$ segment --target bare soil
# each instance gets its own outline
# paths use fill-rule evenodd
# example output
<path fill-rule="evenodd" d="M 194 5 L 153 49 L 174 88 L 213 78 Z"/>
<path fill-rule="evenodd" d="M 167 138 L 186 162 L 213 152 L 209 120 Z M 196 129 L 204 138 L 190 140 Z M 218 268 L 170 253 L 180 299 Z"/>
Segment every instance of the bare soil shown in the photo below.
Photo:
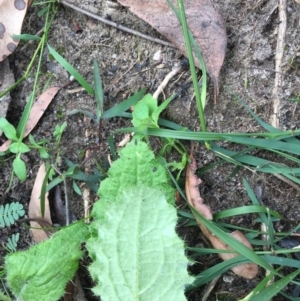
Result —
<path fill-rule="evenodd" d="M 210 82 L 208 100 L 205 112 L 209 131 L 220 132 L 258 132 L 262 130 L 255 121 L 225 88 L 229 87 L 236 93 L 265 121 L 269 122 L 272 105 L 272 93 L 275 75 L 275 61 L 278 20 L 277 0 L 257 0 L 253 1 L 231 0 L 224 1 L 214 0 L 215 4 L 225 20 L 228 38 L 228 48 L 220 79 L 220 94 L 217 104 L 213 104 L 213 88 Z M 92 84 L 93 80 L 92 66 L 94 57 L 100 65 L 104 91 L 104 109 L 108 109 L 143 88 L 152 94 L 175 64 L 180 63 L 185 59 L 178 50 L 164 46 L 118 30 L 66 7 L 60 6 L 49 35 L 49 43 Z M 242 182 L 243 177 L 247 179 L 253 189 L 259 184 L 263 189 L 262 201 L 264 205 L 279 212 L 284 218 L 295 222 L 281 222 L 275 225 L 277 231 L 287 231 L 299 223 L 300 217 L 299 192 L 273 176 L 240 169 L 231 176 L 235 166 L 224 163 L 201 175 L 203 182 L 201 190 L 206 201 L 215 212 L 230 208 L 251 204 Z M 69 112 L 74 109 L 89 110 L 95 112 L 95 100 L 75 83 L 61 91 L 49 107 L 33 133 L 36 140 L 47 139 L 53 141 L 52 134 L 56 125 L 67 121 L 68 125 L 61 144 L 61 149 L 64 156 L 76 163 L 82 163 L 80 153 L 86 146 L 97 138 L 97 126 L 91 122 L 85 122 L 82 114 L 68 116 Z M 280 119 L 280 128 L 284 130 L 300 128 L 298 104 L 289 100 L 300 96 L 300 5 L 293 0 L 287 0 L 287 27 L 282 71 L 284 75 L 281 98 Z M 188 69 L 170 83 L 163 93 L 167 97 L 173 93 L 181 93 L 169 106 L 164 114 L 165 118 L 194 130 L 200 130 L 192 89 L 190 75 Z M 6 192 L 10 180 L 12 160 L 6 159 L 1 161 L 0 170 L 0 204 L 5 204 L 15 200 L 21 202 L 27 211 L 34 179 L 41 161 L 37 152 L 33 151 L 22 156 L 28 168 L 27 181 L 21 182 L 15 177 L 10 191 Z M 114 1 L 87 1 L 69 0 L 74 4 L 101 16 L 151 36 L 163 39 L 155 30 Z M 242 279 L 229 271 L 220 278 L 208 300 L 238 300 L 251 291 L 265 275 L 261 269 L 259 275 L 253 280 Z M 11 92 L 12 99 L 6 118 L 16 126 L 32 87 L 34 75 L 34 69 L 28 79 Z M 49 85 L 60 85 L 67 82 L 69 75 L 58 63 L 50 59 L 46 49 L 38 93 L 42 92 L 44 83 L 53 75 Z M 103 166 L 109 153 L 108 139 L 115 129 L 131 125 L 127 119 L 113 118 L 103 122 L 101 136 L 103 143 L 96 156 Z M 14 55 L 10 57 L 10 64 L 16 79 L 20 78 L 29 62 L 35 49 L 34 43 L 24 46 L 20 45 Z M 18 249 L 26 249 L 33 243 L 27 224 L 17 224 L 0 232 L 2 245 L 12 233 L 20 232 L 21 236 Z M 209 243 L 202 235 L 197 227 L 181 228 L 179 231 L 189 246 L 210 247 Z M 37 16 L 38 8 L 32 7 L 26 17 L 23 32 L 35 34 L 45 25 Z M 218 160 L 212 152 L 199 145 L 195 154 L 199 167 L 205 166 Z M 214 254 L 196 259 L 197 263 L 191 267 L 191 272 L 196 274 L 220 261 Z M 83 201 L 72 189 L 70 181 L 68 191 L 73 213 L 80 219 L 83 215 Z M 254 223 L 255 215 L 242 215 L 228 221 L 239 226 L 258 229 L 259 225 Z M 189 301 L 201 299 L 206 288 L 202 287 L 187 294 Z M 162 50 L 163 63 L 158 67 L 152 57 L 158 50 Z M 279 160 L 273 155 L 260 150 L 256 155 L 272 160 Z M 75 33 L 73 24 L 74 20 L 80 25 L 83 33 Z M 220 145 L 233 149 L 238 148 L 224 141 Z M 86 300 L 97 300 L 86 290 Z M 282 296 L 277 296 L 272 300 L 277 301 L 285 300 Z M 293 286 L 289 285 L 284 291 L 291 293 Z M 119 142 L 123 137 L 115 136 L 115 143 Z M 92 159 L 89 163 L 90 168 L 96 167 Z M 98 198 L 92 193 L 91 203 Z M 7 252 L 1 247 L 1 256 Z M 84 283 L 83 287 L 88 287 L 91 283 Z M 66 165 L 62 163 L 61 170 L 65 169 Z"/>

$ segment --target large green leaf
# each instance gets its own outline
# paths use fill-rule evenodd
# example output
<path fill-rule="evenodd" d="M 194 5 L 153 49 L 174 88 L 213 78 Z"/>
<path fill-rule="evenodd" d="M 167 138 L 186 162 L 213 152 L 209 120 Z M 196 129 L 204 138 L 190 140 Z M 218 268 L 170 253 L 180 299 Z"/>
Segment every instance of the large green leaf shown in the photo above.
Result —
<path fill-rule="evenodd" d="M 107 206 L 104 219 L 93 223 L 92 229 L 94 236 L 87 242 L 87 248 L 94 262 L 89 269 L 93 279 L 97 282 L 97 286 L 93 289 L 94 293 L 100 296 L 102 301 L 125 301 L 186 300 L 184 293 L 185 285 L 191 283 L 192 279 L 187 272 L 188 261 L 184 254 L 184 243 L 177 235 L 175 231 L 177 219 L 176 209 L 172 205 L 168 204 L 162 190 L 142 186 L 126 189 L 119 193 L 116 200 Z"/>
<path fill-rule="evenodd" d="M 147 144 L 137 139 L 135 139 L 119 152 L 120 159 L 114 162 L 108 172 L 108 178 L 101 182 L 100 188 L 98 193 L 102 201 L 95 203 L 93 210 L 93 216 L 99 218 L 105 210 L 106 204 L 115 201 L 118 194 L 127 188 L 140 185 L 157 188 L 163 191 L 169 203 L 174 204 L 174 190 L 169 184 L 169 179 L 165 169 L 155 158 L 154 154 L 149 148 Z"/>
<path fill-rule="evenodd" d="M 80 243 L 87 239 L 88 234 L 87 226 L 82 222 L 78 222 L 56 233 L 48 240 L 38 244 L 25 251 L 17 252 L 6 256 L 5 264 L 7 272 L 7 281 L 17 300 L 28 301 L 51 301 L 58 300 L 65 292 L 66 283 L 72 279 L 78 267 L 78 261 L 82 255 L 80 248 Z"/>
<path fill-rule="evenodd" d="M 120 158 L 113 163 L 108 173 L 109 177 L 101 183 L 99 191 L 100 200 L 94 205 L 92 213 L 94 221 L 91 225 L 91 236 L 86 245 L 93 262 L 89 269 L 92 276 L 97 284 L 93 291 L 104 301 L 117 300 L 127 301 L 181 300 L 185 300 L 184 291 L 185 286 L 193 281 L 187 272 L 188 259 L 184 255 L 184 243 L 177 235 L 175 231 L 177 216 L 174 204 L 174 190 L 170 185 L 166 170 L 155 158 L 153 153 L 149 148 L 147 144 L 135 139 L 120 152 Z"/>

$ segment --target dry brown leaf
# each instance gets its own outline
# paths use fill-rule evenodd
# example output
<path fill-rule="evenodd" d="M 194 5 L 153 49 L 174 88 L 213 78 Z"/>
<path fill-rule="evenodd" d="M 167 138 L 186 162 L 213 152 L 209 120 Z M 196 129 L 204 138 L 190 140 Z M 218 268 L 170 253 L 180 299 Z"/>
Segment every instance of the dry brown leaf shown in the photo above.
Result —
<path fill-rule="evenodd" d="M 48 193 L 46 193 L 45 198 L 45 213 L 43 218 L 41 214 L 40 199 L 41 190 L 44 178 L 45 178 L 46 174 L 45 164 L 43 163 L 40 167 L 38 171 L 34 185 L 32 190 L 31 197 L 29 204 L 28 213 L 30 219 L 36 219 L 39 221 L 30 221 L 31 228 L 31 232 L 36 243 L 48 239 L 49 235 L 48 231 L 43 230 L 43 227 L 48 227 L 53 224 L 51 219 L 48 198 Z"/>
<path fill-rule="evenodd" d="M 204 204 L 204 201 L 199 192 L 198 185 L 202 182 L 195 174 L 196 168 L 197 170 L 196 161 L 191 153 L 190 158 L 191 162 L 187 165 L 186 180 L 185 186 L 187 198 L 190 205 L 194 207 L 201 215 L 207 219 L 212 220 L 212 215 L 210 207 Z M 238 275 L 247 279 L 252 279 L 257 275 L 258 271 L 258 266 L 253 263 L 249 264 L 244 264 L 233 267 L 232 271 Z M 233 250 L 229 246 L 222 241 L 211 232 L 196 218 L 198 224 L 201 230 L 205 236 L 208 238 L 215 249 L 228 250 Z M 241 231 L 235 231 L 229 234 L 239 241 L 252 250 L 252 246 Z M 223 260 L 227 260 L 234 257 L 240 255 L 236 253 L 224 253 L 219 255 Z"/>
<path fill-rule="evenodd" d="M 10 35 L 19 35 L 21 32 L 21 28 L 23 21 L 25 15 L 27 10 L 28 0 L 0 0 L 0 61 L 2 61 L 15 50 L 20 40 L 13 39 Z"/>
<path fill-rule="evenodd" d="M 4 142 L 0 147 L 0 152 L 5 152 L 9 147 L 12 141 L 10 140 L 8 140 Z"/>
<path fill-rule="evenodd" d="M 53 99 L 57 93 L 61 88 L 62 87 L 51 87 L 41 94 L 33 105 L 30 114 L 26 127 L 24 135 L 24 137 L 28 136 L 29 134 L 36 125 Z"/>
<path fill-rule="evenodd" d="M 51 87 L 46 90 L 46 91 L 42 93 L 33 105 L 30 114 L 26 127 L 24 134 L 24 138 L 28 136 L 36 125 L 57 93 L 61 88 L 62 87 Z M 6 151 L 11 143 L 11 140 L 7 140 L 5 143 L 0 146 L 0 151 L 4 152 L 5 151 Z"/>
<path fill-rule="evenodd" d="M 221 15 L 214 7 L 213 3 L 209 0 L 186 0 L 184 3 L 188 25 L 195 38 L 202 53 L 206 65 L 207 71 L 213 81 L 215 94 L 214 97 L 215 102 L 219 93 L 219 86 L 218 81 L 219 75 L 224 59 L 226 51 L 227 43 L 226 29 Z M 165 0 L 154 0 L 150 1 L 138 0 L 118 0 L 119 3 L 129 8 L 134 14 L 147 22 L 163 35 L 178 48 L 187 57 L 182 30 L 179 22 L 176 16 Z M 199 60 L 195 58 L 196 65 L 200 68 Z M 171 0 L 174 5 L 177 6 L 177 0 Z"/>

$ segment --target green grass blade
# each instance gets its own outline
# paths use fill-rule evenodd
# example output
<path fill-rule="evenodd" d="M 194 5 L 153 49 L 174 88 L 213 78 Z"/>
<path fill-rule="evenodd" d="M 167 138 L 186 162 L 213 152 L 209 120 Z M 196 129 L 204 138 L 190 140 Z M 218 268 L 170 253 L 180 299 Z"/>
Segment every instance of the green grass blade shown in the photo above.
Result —
<path fill-rule="evenodd" d="M 292 297 L 288 295 L 282 291 L 279 293 L 287 299 L 285 300 L 296 301 L 300 301 L 300 298 L 298 297 Z"/>
<path fill-rule="evenodd" d="M 58 63 L 70 73 L 89 94 L 94 95 L 94 91 L 93 89 L 78 71 L 69 63 L 54 49 L 48 44 L 48 49 L 51 55 L 56 59 Z"/>
<path fill-rule="evenodd" d="M 249 295 L 239 301 L 245 301 L 252 300 L 251 298 L 262 290 L 266 287 L 267 283 L 275 276 L 273 275 L 275 274 L 271 273 L 265 277 L 251 292 Z M 279 269 L 276 270 L 279 271 Z"/>
<path fill-rule="evenodd" d="M 25 40 L 27 41 L 32 40 L 40 41 L 41 39 L 42 38 L 35 35 L 27 34 L 21 34 L 19 35 L 12 35 L 13 40 L 14 39 Z"/>
<path fill-rule="evenodd" d="M 251 262 L 244 257 L 242 256 L 238 256 L 236 257 L 235 257 L 217 264 L 210 268 L 204 271 L 198 275 L 192 285 L 188 287 L 186 291 L 189 291 L 210 281 L 226 272 L 233 267 L 242 264 L 248 263 Z"/>
<path fill-rule="evenodd" d="M 97 122 L 99 122 L 103 112 L 103 97 L 104 99 L 102 84 L 99 67 L 96 59 L 94 59 L 93 62 L 94 68 L 93 72 L 94 76 L 94 83 L 95 95 L 97 106 L 96 114 L 97 118 Z"/>
<path fill-rule="evenodd" d="M 129 98 L 123 101 L 119 104 L 109 109 L 103 113 L 102 118 L 102 119 L 106 119 L 118 116 L 122 113 L 126 111 L 133 105 L 142 98 L 142 97 L 145 93 L 145 89 L 142 89 Z"/>
<path fill-rule="evenodd" d="M 251 205 L 247 206 L 243 206 L 235 208 L 224 210 L 215 214 L 214 215 L 214 220 L 239 215 L 254 213 L 266 213 L 269 211 L 268 210 L 265 206 L 255 205 Z M 281 218 L 280 214 L 278 212 L 274 211 L 270 211 L 271 214 L 276 217 Z"/>
<path fill-rule="evenodd" d="M 219 238 L 234 250 L 238 253 L 240 254 L 251 261 L 259 265 L 267 270 L 276 274 L 277 275 L 279 275 L 264 259 L 259 256 L 253 251 L 248 248 L 243 244 L 231 236 L 220 229 L 220 228 L 210 221 L 207 220 L 201 215 L 192 207 L 190 206 L 191 209 L 194 214 L 201 222 L 206 227 Z"/>
<path fill-rule="evenodd" d="M 207 255 L 211 254 L 215 254 L 230 253 L 234 253 L 234 251 L 224 250 L 215 249 L 209 248 L 202 248 L 186 247 L 186 250 L 191 251 L 197 253 L 197 256 Z"/>
<path fill-rule="evenodd" d="M 163 119 L 160 118 L 158 121 L 158 123 L 161 127 L 162 126 L 175 130 L 179 130 L 179 131 L 183 130 L 190 131 L 190 130 L 184 127 L 183 126 L 170 121 Z"/>
<path fill-rule="evenodd" d="M 38 16 L 41 17 L 48 12 L 49 8 L 48 6 L 42 9 L 38 12 Z M 33 5 L 34 7 L 34 2 Z"/>
<path fill-rule="evenodd" d="M 202 72 L 202 83 L 201 98 L 201 102 L 204 109 L 205 106 L 207 90 L 207 75 L 205 62 L 201 53 L 201 51 L 192 34 L 190 31 L 191 30 L 188 30 L 189 34 L 189 39 L 192 45 L 193 49 L 196 53 L 200 63 Z M 173 3 L 168 0 L 167 1 L 168 3 L 172 9 L 175 13 L 178 19 L 181 20 L 181 18 L 179 13 L 175 6 L 174 7 Z M 197 88 L 198 90 L 199 88 L 198 84 L 194 89 L 196 92 Z M 197 101 L 197 106 L 200 105 L 200 101 L 199 104 Z M 198 99 L 195 100 L 198 101 Z"/>
<path fill-rule="evenodd" d="M 53 167 L 49 167 L 49 169 L 47 171 L 42 183 L 40 198 L 40 205 L 42 217 L 44 217 L 45 211 L 45 200 L 47 189 L 47 184 L 50 172 L 51 172 L 52 168 Z"/>
<path fill-rule="evenodd" d="M 198 47 L 198 52 L 200 56 L 200 61 L 204 78 L 204 82 L 202 86 L 202 95 L 199 90 L 196 72 L 193 54 L 191 44 L 191 40 L 193 40 L 192 35 L 189 29 L 188 29 L 186 17 L 185 13 L 184 4 L 182 0 L 178 0 L 179 14 L 175 6 L 170 2 L 172 1 L 167 0 L 168 4 L 172 8 L 180 22 L 182 26 L 186 49 L 189 62 L 193 85 L 196 97 L 196 102 L 202 131 L 206 132 L 206 126 L 204 114 L 204 110 L 206 98 L 206 69 L 204 61 Z M 196 45 L 196 43 L 193 44 Z"/>
<path fill-rule="evenodd" d="M 295 259 L 287 258 L 283 257 L 279 257 L 270 255 L 265 255 L 263 256 L 262 256 L 265 260 L 271 264 L 275 265 L 279 265 L 285 267 L 290 267 L 300 269 L 300 261 Z M 299 249 L 293 249 L 291 250 L 282 250 L 285 251 L 287 254 L 292 253 L 299 252 Z M 285 253 L 278 252 L 280 254 Z M 276 252 L 278 251 L 274 251 Z"/>
<path fill-rule="evenodd" d="M 281 173 L 288 177 L 293 181 L 300 184 L 300 180 L 292 176 L 300 172 L 299 168 L 290 167 L 254 156 L 253 155 L 249 155 L 246 153 L 254 149 L 251 147 L 247 148 L 241 152 L 237 152 L 225 149 L 211 142 L 211 150 L 215 152 L 216 154 L 220 153 L 225 156 L 230 157 L 236 161 L 245 164 L 249 165 L 254 166 L 257 171 L 268 173 Z M 191 131 L 188 129 L 184 129 L 179 125 L 175 123 L 162 119 L 160 119 L 159 122 L 160 125 L 175 130 L 185 130 L 189 132 Z M 300 160 L 294 157 L 279 151 L 270 150 L 296 163 L 300 164 Z M 285 139 L 285 141 L 290 141 L 293 137 Z M 283 132 L 276 129 L 279 134 Z M 225 160 L 225 157 L 222 158 Z M 219 164 L 223 162 L 217 163 Z M 295 140 L 299 141 L 298 139 Z"/>
<path fill-rule="evenodd" d="M 155 136 L 160 137 L 171 138 L 184 140 L 207 141 L 226 140 L 241 144 L 245 144 L 259 147 L 264 148 L 268 148 L 272 149 L 272 142 L 278 149 L 282 150 L 282 147 L 288 147 L 291 151 L 296 152 L 291 149 L 296 146 L 294 144 L 277 141 L 280 139 L 284 139 L 298 135 L 300 135 L 300 129 L 293 131 L 287 131 L 280 133 L 228 133 L 202 132 L 194 132 L 185 130 L 179 131 L 157 128 L 149 128 L 146 130 L 139 130 L 133 127 L 118 130 L 118 132 L 134 132 L 140 134 L 146 134 Z M 253 137 L 269 138 L 267 139 L 269 140 L 257 138 L 251 138 Z M 297 153 L 300 153 L 300 149 Z"/>
<path fill-rule="evenodd" d="M 287 178 L 300 185 L 300 179 L 297 178 L 290 174 L 285 173 L 284 176 Z M 298 174 L 299 176 L 299 173 Z"/>
<path fill-rule="evenodd" d="M 243 184 L 246 189 L 248 195 L 250 199 L 254 205 L 260 205 L 260 204 L 255 195 L 249 184 L 245 178 L 243 178 Z M 266 215 L 261 213 L 259 213 L 259 215 L 262 221 L 267 225 L 268 225 L 268 219 Z"/>
<path fill-rule="evenodd" d="M 294 143 L 289 143 L 272 139 L 251 138 L 246 137 L 230 136 L 226 136 L 228 141 L 229 141 L 240 144 L 262 148 L 269 150 L 275 149 L 276 150 L 283 150 L 290 153 L 298 155 L 300 155 L 300 150 L 299 145 L 298 145 Z"/>
<path fill-rule="evenodd" d="M 29 96 L 28 100 L 22 113 L 22 115 L 19 123 L 17 129 L 17 133 L 18 137 L 20 137 L 22 133 L 22 132 L 25 128 L 29 117 L 30 115 L 30 111 L 33 103 L 33 99 L 34 95 L 31 93 Z"/>
<path fill-rule="evenodd" d="M 269 124 L 265 122 L 257 116 L 245 102 L 235 93 L 228 87 L 225 87 L 229 93 L 233 95 L 245 108 L 260 125 L 265 129 L 270 132 L 278 133 L 282 132 L 281 130 L 276 128 Z M 292 137 L 286 140 L 286 141 L 298 144 L 300 144 L 300 140 Z"/>
<path fill-rule="evenodd" d="M 46 192 L 50 191 L 52 189 L 59 184 L 65 180 L 61 177 L 57 177 L 55 178 L 48 184 L 46 188 Z"/>
<path fill-rule="evenodd" d="M 265 225 L 267 226 L 268 236 L 268 242 L 272 247 L 274 243 L 274 234 L 273 223 L 270 216 L 271 213 L 269 209 L 265 207 L 266 211 L 266 214 L 264 214 L 260 212 L 259 213 L 260 218 Z M 247 193 L 253 204 L 258 205 L 260 204 L 253 191 L 245 178 L 243 178 L 243 183 L 246 189 Z M 276 214 L 278 215 L 274 217 L 281 218 L 280 215 Z"/>
<path fill-rule="evenodd" d="M 300 169 L 298 168 L 293 168 L 277 163 L 270 161 L 257 157 L 251 155 L 245 154 L 243 153 L 245 152 L 252 149 L 248 148 L 241 152 L 237 152 L 229 150 L 222 148 L 217 145 L 213 143 L 211 143 L 211 147 L 212 151 L 216 152 L 216 154 L 221 153 L 229 157 L 231 157 L 235 160 L 244 164 L 246 164 L 254 167 L 256 169 L 255 170 L 267 173 L 271 173 L 294 174 L 299 173 Z"/>
<path fill-rule="evenodd" d="M 274 150 L 270 150 L 273 152 L 287 159 L 296 163 L 300 165 L 300 160 L 297 158 L 288 154 L 284 153 L 280 151 Z M 288 140 L 291 138 L 286 139 Z M 298 140 L 297 138 L 296 140 Z"/>
<path fill-rule="evenodd" d="M 112 136 L 111 134 L 108 141 L 109 144 L 110 152 L 112 156 L 113 161 L 117 160 L 118 157 L 117 154 L 115 147 L 113 134 Z"/>
<path fill-rule="evenodd" d="M 300 269 L 297 269 L 297 270 L 290 274 L 282 278 L 271 285 L 267 287 L 262 290 L 252 298 L 251 297 L 251 301 L 268 301 L 275 295 L 279 292 L 286 286 L 300 273 Z"/>
<path fill-rule="evenodd" d="M 67 115 L 69 116 L 74 115 L 80 113 L 85 115 L 94 121 L 98 120 L 97 119 L 97 116 L 92 113 L 92 112 L 85 110 L 78 109 L 74 109 L 70 111 L 70 113 L 69 111 Z"/>

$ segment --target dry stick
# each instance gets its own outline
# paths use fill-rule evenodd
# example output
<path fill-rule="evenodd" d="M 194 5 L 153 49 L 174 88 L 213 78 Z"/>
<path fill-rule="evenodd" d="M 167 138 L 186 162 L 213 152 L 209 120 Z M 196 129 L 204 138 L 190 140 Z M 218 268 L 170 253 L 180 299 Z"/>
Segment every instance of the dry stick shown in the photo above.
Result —
<path fill-rule="evenodd" d="M 270 122 L 274 127 L 279 128 L 280 101 L 279 93 L 282 91 L 282 83 L 281 68 L 284 49 L 285 42 L 286 24 L 286 0 L 279 0 L 278 8 L 279 10 L 279 20 L 278 31 L 277 42 L 275 62 L 275 81 L 272 95 L 273 101 L 273 113 L 271 116 Z"/>
<path fill-rule="evenodd" d="M 282 65 L 282 61 L 284 50 L 285 40 L 286 26 L 286 0 L 279 0 L 278 4 L 279 16 L 279 20 L 278 31 L 276 52 L 275 61 L 275 81 L 273 90 L 272 94 L 273 104 L 273 112 L 270 119 L 270 122 L 274 127 L 279 128 L 280 103 L 280 98 L 279 94 L 281 94 L 282 90 L 282 71 L 281 69 Z M 300 188 L 295 184 L 291 181 L 283 176 L 278 174 L 273 175 L 286 183 L 291 186 L 299 192 L 300 192 Z"/>
<path fill-rule="evenodd" d="M 83 190 L 82 195 L 84 207 L 84 219 L 85 223 L 89 224 L 90 222 L 89 215 L 90 215 L 89 211 L 90 203 L 90 189 L 87 187 L 86 186 Z"/>
<path fill-rule="evenodd" d="M 272 94 L 273 106 L 273 111 L 270 120 L 270 122 L 274 128 L 279 128 L 280 101 L 280 97 L 279 94 L 282 94 L 282 82 L 281 68 L 284 49 L 285 42 L 286 24 L 286 0 L 279 0 L 278 3 L 279 17 L 279 21 L 277 41 L 275 61 L 275 81 L 273 90 Z M 262 222 L 261 228 L 262 226 L 262 231 L 268 232 L 268 226 Z M 273 174 L 278 178 L 286 182 L 289 180 L 278 174 Z M 273 276 L 268 282 L 266 286 L 270 286 L 275 281 Z M 261 238 L 264 240 L 268 240 L 270 236 L 265 235 Z M 267 269 L 265 273 L 267 277 L 271 272 Z"/>
<path fill-rule="evenodd" d="M 174 67 L 171 72 L 169 72 L 163 81 L 154 93 L 152 97 L 157 99 L 159 95 L 163 90 L 171 79 L 178 73 L 179 73 L 182 68 L 183 67 L 179 65 L 175 67 Z"/>
<path fill-rule="evenodd" d="M 70 219 L 69 204 L 68 194 L 67 187 L 66 179 L 65 177 L 63 181 L 64 185 L 65 200 L 66 216 L 66 225 L 67 227 L 70 223 Z"/>
<path fill-rule="evenodd" d="M 90 222 L 89 217 L 90 214 L 89 209 L 91 203 L 90 200 L 90 188 L 86 186 L 85 186 L 83 190 L 82 197 L 83 197 L 84 213 L 85 222 L 88 223 Z M 90 150 L 87 150 L 85 154 L 85 160 L 86 160 L 91 157 Z M 86 127 L 85 132 L 85 137 L 88 139 L 90 135 L 90 132 Z M 84 117 L 84 124 L 87 125 L 89 119 L 85 114 Z M 85 168 L 85 172 L 87 175 L 90 171 L 90 168 L 86 166 Z M 99 138 L 100 140 L 100 137 Z"/>
<path fill-rule="evenodd" d="M 296 184 L 290 180 L 286 178 L 280 174 L 272 174 L 276 177 L 289 185 L 300 193 L 300 187 Z"/>
<path fill-rule="evenodd" d="M 275 81 L 273 90 L 272 94 L 273 104 L 273 112 L 270 119 L 270 122 L 274 127 L 279 128 L 280 101 L 279 93 L 282 92 L 282 76 L 283 74 L 281 69 L 282 65 L 282 61 L 284 50 L 285 41 L 286 25 L 286 0 L 279 0 L 278 5 L 275 6 L 272 12 L 273 14 L 274 9 L 278 6 L 279 12 L 279 22 L 278 31 L 276 52 L 275 61 Z M 300 193 L 300 188 L 294 183 L 280 174 L 272 174 L 276 177 L 291 186 Z"/>
<path fill-rule="evenodd" d="M 218 281 L 221 276 L 220 274 L 219 276 L 215 277 L 204 289 L 203 296 L 201 300 L 202 301 L 206 301 L 208 298 L 210 294 L 215 287 L 215 285 L 216 285 Z"/>
<path fill-rule="evenodd" d="M 111 26 L 131 34 L 144 38 L 144 39 L 170 47 L 175 48 L 172 44 L 163 40 L 156 38 L 150 36 L 124 26 L 114 22 L 101 17 L 88 11 L 78 7 L 64 0 L 61 0 L 60 3 L 88 16 L 89 16 L 103 23 Z"/>

